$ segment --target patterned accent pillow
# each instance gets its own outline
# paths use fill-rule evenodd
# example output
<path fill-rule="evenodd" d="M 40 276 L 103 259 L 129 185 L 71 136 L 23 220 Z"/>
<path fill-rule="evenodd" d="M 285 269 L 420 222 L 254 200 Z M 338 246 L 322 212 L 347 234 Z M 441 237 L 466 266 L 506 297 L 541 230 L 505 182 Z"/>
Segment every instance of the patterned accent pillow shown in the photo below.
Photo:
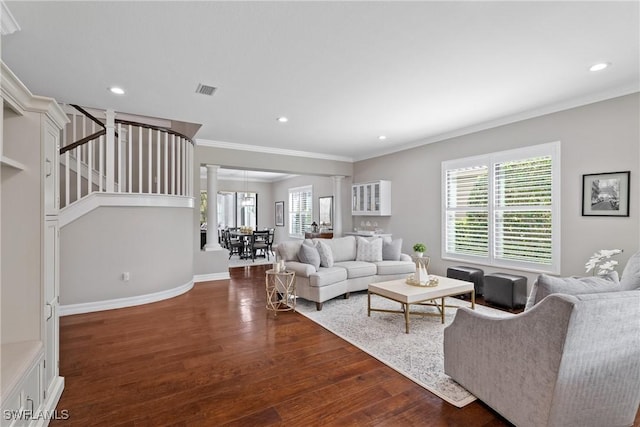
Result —
<path fill-rule="evenodd" d="M 383 240 L 379 238 L 374 239 L 370 241 L 364 238 L 358 236 L 357 240 L 357 244 L 356 261 L 377 262 L 383 260 L 382 255 L 382 250 Z"/>
<path fill-rule="evenodd" d="M 315 246 L 319 254 L 320 258 L 320 266 L 325 267 L 333 267 L 334 263 L 333 253 L 329 245 L 322 241 L 318 240 Z"/>
<path fill-rule="evenodd" d="M 306 244 L 302 244 L 299 249 L 298 256 L 300 262 L 312 265 L 314 266 L 316 271 L 317 271 L 320 265 L 320 256 L 317 249 L 313 246 Z"/>
<path fill-rule="evenodd" d="M 396 261 L 400 260 L 402 244 L 404 240 L 400 239 L 396 239 L 391 241 L 387 241 L 383 240 L 382 252 L 382 256 L 383 260 L 391 260 Z"/>

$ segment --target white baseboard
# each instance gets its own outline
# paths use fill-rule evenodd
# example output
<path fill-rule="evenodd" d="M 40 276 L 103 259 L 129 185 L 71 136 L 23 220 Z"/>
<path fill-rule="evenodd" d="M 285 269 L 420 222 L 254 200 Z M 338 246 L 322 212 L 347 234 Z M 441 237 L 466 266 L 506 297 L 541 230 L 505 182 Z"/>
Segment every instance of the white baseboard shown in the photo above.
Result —
<path fill-rule="evenodd" d="M 227 272 L 196 275 L 194 277 L 194 282 L 198 283 L 200 282 L 213 281 L 222 280 L 226 280 L 230 279 L 230 276 L 228 270 Z"/>
<path fill-rule="evenodd" d="M 135 306 L 159 301 L 171 298 L 183 294 L 193 288 L 194 284 L 194 279 L 185 284 L 171 289 L 150 294 L 141 295 L 132 297 L 121 298 L 109 300 L 75 304 L 61 305 L 59 309 L 60 316 L 86 313 L 114 309 Z"/>

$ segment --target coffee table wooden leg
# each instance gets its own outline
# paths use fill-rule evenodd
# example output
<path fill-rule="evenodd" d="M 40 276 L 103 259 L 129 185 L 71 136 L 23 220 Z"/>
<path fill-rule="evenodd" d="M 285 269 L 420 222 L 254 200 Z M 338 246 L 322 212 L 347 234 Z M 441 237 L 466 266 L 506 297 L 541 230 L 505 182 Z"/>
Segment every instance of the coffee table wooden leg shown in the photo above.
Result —
<path fill-rule="evenodd" d="M 371 309 L 371 294 L 368 290 L 368 317 L 370 317 Z"/>
<path fill-rule="evenodd" d="M 441 323 L 444 324 L 445 322 L 445 299 L 443 296 L 441 299 Z"/>
<path fill-rule="evenodd" d="M 475 309 L 475 288 L 472 292 L 471 301 L 472 304 L 471 307 L 474 311 Z"/>
<path fill-rule="evenodd" d="M 405 319 L 405 333 L 408 334 L 409 332 L 409 304 L 403 304 Z"/>

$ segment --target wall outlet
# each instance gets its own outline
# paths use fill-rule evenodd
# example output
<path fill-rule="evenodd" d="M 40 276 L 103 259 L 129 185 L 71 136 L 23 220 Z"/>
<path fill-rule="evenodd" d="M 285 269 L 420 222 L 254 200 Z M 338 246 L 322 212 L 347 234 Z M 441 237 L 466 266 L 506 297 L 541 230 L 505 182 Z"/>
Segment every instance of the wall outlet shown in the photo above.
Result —
<path fill-rule="evenodd" d="M 126 282 L 130 280 L 130 273 L 128 272 L 123 272 L 121 278 L 121 280 Z"/>

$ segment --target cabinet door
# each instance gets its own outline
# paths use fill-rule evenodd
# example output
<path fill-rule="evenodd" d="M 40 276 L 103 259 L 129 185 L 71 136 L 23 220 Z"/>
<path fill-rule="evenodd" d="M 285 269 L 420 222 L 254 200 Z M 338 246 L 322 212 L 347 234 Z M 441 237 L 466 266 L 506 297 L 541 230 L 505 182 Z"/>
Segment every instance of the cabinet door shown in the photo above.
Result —
<path fill-rule="evenodd" d="M 58 304 L 54 303 L 50 303 L 48 309 L 48 317 L 45 318 L 45 356 L 44 367 L 43 390 L 46 393 L 42 396 L 45 400 L 49 395 L 49 390 L 53 381 L 58 375 L 59 345 L 59 327 Z"/>
<path fill-rule="evenodd" d="M 49 303 L 58 297 L 58 279 L 59 273 L 58 269 L 59 243 L 58 239 L 59 235 L 58 220 L 46 220 L 44 226 L 43 268 L 44 302 Z"/>
<path fill-rule="evenodd" d="M 44 269 L 43 273 L 44 289 L 44 310 L 43 315 L 45 331 L 44 343 L 45 349 L 45 359 L 43 385 L 43 390 L 47 391 L 53 380 L 58 376 L 59 340 L 58 296 L 59 292 L 59 229 L 57 220 L 47 220 L 45 223 L 43 257 L 43 261 Z"/>
<path fill-rule="evenodd" d="M 57 215 L 59 206 L 59 186 L 58 181 L 59 165 L 58 156 L 60 133 L 59 129 L 52 123 L 48 120 L 44 118 L 44 124 L 42 127 L 42 140 L 44 156 L 43 161 L 44 191 L 44 207 L 45 215 Z"/>
<path fill-rule="evenodd" d="M 372 210 L 375 212 L 380 212 L 380 183 L 375 183 L 372 190 L 373 194 L 373 203 Z"/>

